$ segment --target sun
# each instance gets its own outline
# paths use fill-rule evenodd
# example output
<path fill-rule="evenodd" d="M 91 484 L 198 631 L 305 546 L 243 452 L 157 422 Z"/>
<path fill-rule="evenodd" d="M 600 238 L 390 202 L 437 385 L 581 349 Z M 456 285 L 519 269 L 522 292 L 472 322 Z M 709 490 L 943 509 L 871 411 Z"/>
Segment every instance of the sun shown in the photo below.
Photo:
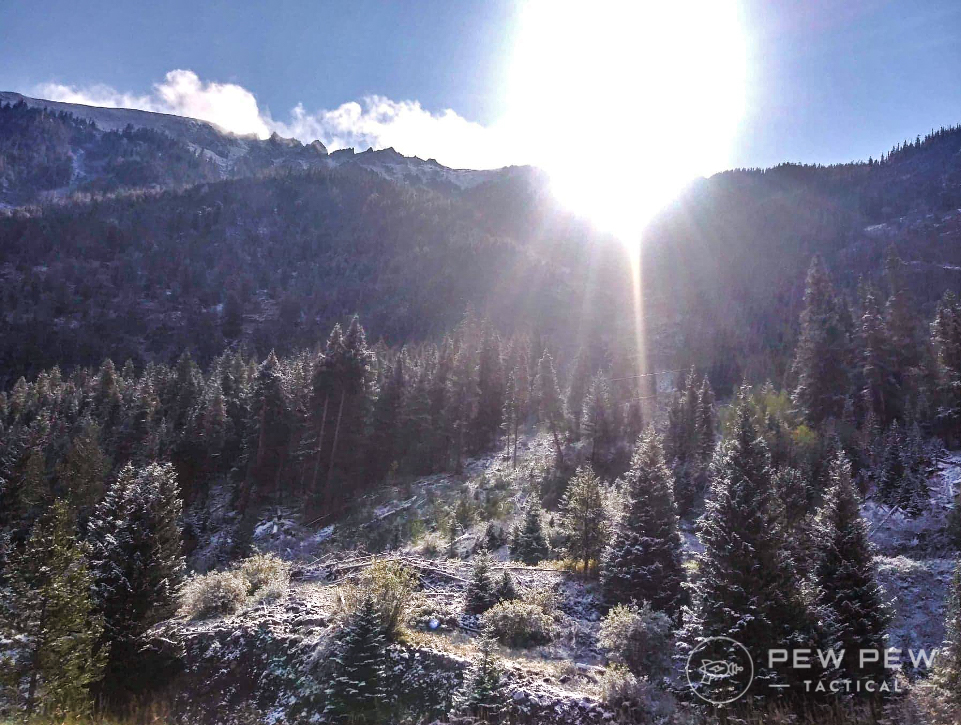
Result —
<path fill-rule="evenodd" d="M 726 0 L 696 0 L 685 2 L 531 0 L 521 8 L 510 66 L 506 110 L 515 138 L 524 139 L 526 156 L 549 173 L 557 196 L 572 209 L 628 243 L 636 243 L 646 221 L 692 179 L 724 168 L 745 102 L 745 46 L 736 5 Z"/>

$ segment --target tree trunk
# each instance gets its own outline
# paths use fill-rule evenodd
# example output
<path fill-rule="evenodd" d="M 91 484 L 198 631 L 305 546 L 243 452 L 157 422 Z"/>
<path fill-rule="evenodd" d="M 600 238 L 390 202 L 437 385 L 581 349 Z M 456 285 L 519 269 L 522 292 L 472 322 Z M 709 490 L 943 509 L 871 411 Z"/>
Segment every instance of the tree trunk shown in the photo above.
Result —
<path fill-rule="evenodd" d="M 514 437 L 512 464 L 512 469 L 516 469 L 518 441 L 519 419 L 519 412 L 515 412 L 513 421 Z"/>
<path fill-rule="evenodd" d="M 562 449 L 559 438 L 556 425 L 552 417 L 550 420 L 550 427 L 556 452 L 556 458 L 558 466 L 562 463 L 563 459 Z"/>
<path fill-rule="evenodd" d="M 31 657 L 31 666 L 30 679 L 28 687 L 27 699 L 25 707 L 25 719 L 30 720 L 34 710 L 37 686 L 39 675 L 39 655 L 45 643 L 42 633 L 46 626 L 45 618 L 46 604 L 45 600 L 41 606 L 40 615 L 38 619 L 41 634 L 37 636 L 37 641 Z"/>
<path fill-rule="evenodd" d="M 322 419 L 318 440 L 317 449 L 314 468 L 311 485 L 311 492 L 316 494 L 319 469 L 322 451 L 323 438 L 329 400 L 329 390 L 325 397 Z"/>
<path fill-rule="evenodd" d="M 337 419 L 330 457 L 330 461 L 325 484 L 325 492 L 329 490 L 329 483 L 334 465 L 336 448 L 338 441 L 346 391 L 342 390 Z"/>

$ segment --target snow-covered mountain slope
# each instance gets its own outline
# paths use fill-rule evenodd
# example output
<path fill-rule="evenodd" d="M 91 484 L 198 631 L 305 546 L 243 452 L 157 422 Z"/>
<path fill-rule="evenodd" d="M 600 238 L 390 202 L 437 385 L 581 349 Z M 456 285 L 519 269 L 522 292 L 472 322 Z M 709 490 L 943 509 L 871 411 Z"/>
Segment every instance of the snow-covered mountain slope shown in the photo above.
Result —
<path fill-rule="evenodd" d="M 305 145 L 300 140 L 283 138 L 276 133 L 266 140 L 252 135 L 239 136 L 206 121 L 133 109 L 97 107 L 32 98 L 13 92 L 0 92 L 0 105 L 24 104 L 28 108 L 42 110 L 52 114 L 65 113 L 96 125 L 91 131 L 96 137 L 111 132 L 142 129 L 165 135 L 205 162 L 207 174 L 227 178 L 248 175 L 272 168 L 359 168 L 368 170 L 392 181 L 449 192 L 463 191 L 513 171 L 507 169 L 491 170 L 451 169 L 431 160 L 403 156 L 392 148 L 355 153 L 354 149 L 342 149 L 329 154 L 325 145 L 317 139 Z M 68 141 L 69 147 L 65 151 L 73 168 L 70 185 L 48 186 L 43 192 L 71 191 L 77 187 L 76 181 L 91 182 L 91 170 L 80 166 L 85 150 L 77 141 Z M 33 201 L 32 195 L 24 194 L 22 184 L 16 202 Z M 107 183 L 107 187 L 119 185 Z"/>

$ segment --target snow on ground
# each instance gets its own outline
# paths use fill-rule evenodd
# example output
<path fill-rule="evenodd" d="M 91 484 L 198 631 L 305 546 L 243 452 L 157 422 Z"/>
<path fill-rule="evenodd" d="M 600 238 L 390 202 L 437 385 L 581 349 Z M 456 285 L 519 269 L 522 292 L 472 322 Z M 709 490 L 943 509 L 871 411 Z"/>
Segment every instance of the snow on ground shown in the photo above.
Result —
<path fill-rule="evenodd" d="M 931 506 L 917 518 L 911 518 L 897 508 L 893 510 L 874 501 L 864 502 L 862 513 L 869 526 L 869 535 L 877 551 L 878 578 L 890 601 L 894 616 L 890 632 L 890 646 L 905 650 L 922 648 L 929 650 L 939 647 L 943 639 L 945 603 L 955 563 L 953 548 L 946 536 L 947 518 L 954 505 L 961 480 L 961 450 L 947 454 L 939 463 L 937 471 L 931 478 Z"/>

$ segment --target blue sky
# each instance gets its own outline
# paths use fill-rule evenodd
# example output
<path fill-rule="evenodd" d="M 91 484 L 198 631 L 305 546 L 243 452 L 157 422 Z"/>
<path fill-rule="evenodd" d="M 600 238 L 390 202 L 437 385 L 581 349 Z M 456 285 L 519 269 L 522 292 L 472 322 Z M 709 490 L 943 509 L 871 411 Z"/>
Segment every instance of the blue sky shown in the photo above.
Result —
<path fill-rule="evenodd" d="M 508 78 L 520 7 L 514 0 L 432 0 L 324 2 L 190 2 L 174 0 L 152 3 L 46 0 L 5 0 L 0 6 L 0 89 L 34 93 L 59 89 L 63 99 L 131 101 L 163 111 L 158 88 L 174 69 L 190 70 L 197 80 L 180 76 L 175 110 L 205 108 L 182 95 L 230 86 L 248 91 L 259 114 L 275 120 L 280 131 L 330 133 L 332 122 L 344 134 L 342 142 L 384 144 L 397 137 L 405 153 L 446 149 L 429 141 L 443 135 L 449 145 L 497 146 L 480 138 L 506 112 Z M 765 166 L 782 161 L 833 162 L 879 154 L 899 140 L 961 119 L 961 3 L 860 0 L 817 0 L 780 3 L 744 0 L 737 2 L 747 66 L 744 112 L 731 143 L 728 165 Z M 388 121 L 407 118 L 406 134 L 363 125 L 371 108 L 362 101 L 372 96 L 397 105 L 387 106 Z M 593 150 L 616 149 L 623 139 L 610 137 L 602 124 L 580 130 L 571 147 Z M 290 111 L 301 103 L 306 120 L 358 101 L 361 108 L 313 124 L 297 124 Z M 429 121 L 448 113 L 439 135 Z M 426 115 L 424 135 L 411 129 Z"/>

